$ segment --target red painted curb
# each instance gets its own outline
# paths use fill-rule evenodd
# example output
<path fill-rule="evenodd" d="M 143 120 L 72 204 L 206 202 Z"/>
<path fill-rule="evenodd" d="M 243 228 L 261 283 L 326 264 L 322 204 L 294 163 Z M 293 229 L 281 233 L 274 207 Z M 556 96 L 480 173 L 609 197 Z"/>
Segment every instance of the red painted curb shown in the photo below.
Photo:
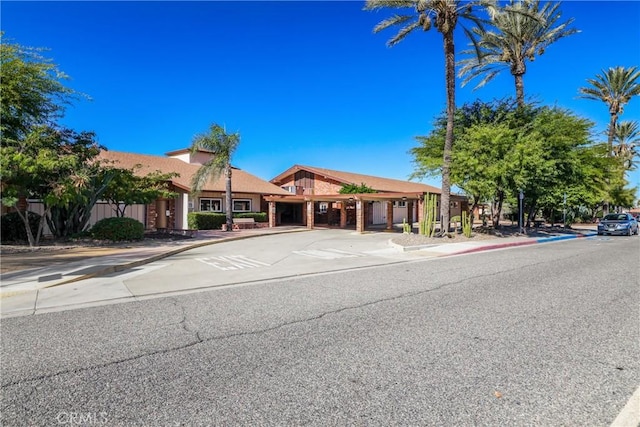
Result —
<path fill-rule="evenodd" d="M 471 253 L 502 248 L 513 247 L 529 245 L 539 243 L 535 240 L 533 241 L 515 242 L 499 244 L 486 246 L 483 246 L 449 254 L 447 255 L 455 255 Z"/>

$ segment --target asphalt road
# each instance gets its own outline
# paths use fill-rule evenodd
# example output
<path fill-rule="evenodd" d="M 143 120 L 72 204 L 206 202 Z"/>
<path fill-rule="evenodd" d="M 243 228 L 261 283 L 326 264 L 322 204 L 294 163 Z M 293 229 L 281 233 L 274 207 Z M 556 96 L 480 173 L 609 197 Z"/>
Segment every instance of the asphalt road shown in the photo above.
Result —
<path fill-rule="evenodd" d="M 624 237 L 583 239 L 411 263 L 394 264 L 228 287 L 177 296 L 2 320 L 2 367 L 1 425 L 9 425 L 239 425 L 361 425 L 606 426 L 615 418 L 640 383 L 640 344 L 637 337 L 640 301 L 640 239 Z"/>

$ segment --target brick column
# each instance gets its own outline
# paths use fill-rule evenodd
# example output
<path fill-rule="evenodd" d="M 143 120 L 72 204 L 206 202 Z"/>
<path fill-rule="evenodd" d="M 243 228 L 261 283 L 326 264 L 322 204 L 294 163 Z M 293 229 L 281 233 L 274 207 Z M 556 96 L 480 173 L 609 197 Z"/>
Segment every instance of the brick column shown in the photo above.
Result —
<path fill-rule="evenodd" d="M 413 228 L 413 201 L 407 201 L 406 209 L 407 211 L 407 223 L 409 223 Z"/>
<path fill-rule="evenodd" d="M 342 228 L 346 228 L 347 226 L 347 217 L 346 202 L 340 202 L 341 205 L 340 210 L 340 227 Z"/>
<path fill-rule="evenodd" d="M 363 206 L 363 201 L 357 199 L 356 204 L 356 231 L 362 233 L 364 233 L 365 229 L 365 212 L 366 206 Z"/>
<path fill-rule="evenodd" d="M 386 223 L 386 230 L 392 230 L 393 228 L 393 202 L 391 201 L 387 201 L 386 204 L 386 216 L 387 214 Z"/>
<path fill-rule="evenodd" d="M 272 228 L 276 226 L 276 203 L 272 201 L 268 201 L 268 217 L 269 227 Z"/>
<path fill-rule="evenodd" d="M 418 222 L 422 222 L 424 219 L 424 199 L 422 198 L 421 197 L 418 201 L 417 205 L 416 203 L 417 213 L 417 218 Z"/>
<path fill-rule="evenodd" d="M 147 221 L 146 228 L 150 230 L 154 230 L 156 227 L 156 216 L 157 218 L 156 209 L 156 204 L 154 201 L 153 203 L 146 205 L 147 209 L 146 220 Z"/>
<path fill-rule="evenodd" d="M 176 199 L 173 198 L 168 200 L 168 210 L 170 211 L 170 215 L 167 219 L 167 228 L 170 229 L 175 229 L 175 211 Z"/>
<path fill-rule="evenodd" d="M 307 228 L 312 229 L 314 228 L 314 202 L 312 201 L 307 201 L 306 204 L 306 212 L 307 224 Z"/>

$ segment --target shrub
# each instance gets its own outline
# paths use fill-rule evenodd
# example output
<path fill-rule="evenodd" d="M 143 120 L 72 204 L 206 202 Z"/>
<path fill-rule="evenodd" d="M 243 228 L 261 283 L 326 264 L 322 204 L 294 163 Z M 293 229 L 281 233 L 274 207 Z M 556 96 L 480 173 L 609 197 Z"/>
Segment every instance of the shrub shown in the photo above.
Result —
<path fill-rule="evenodd" d="M 8 242 L 27 241 L 28 239 L 24 223 L 17 212 L 11 212 L 2 216 L 0 220 L 1 224 L 0 235 L 1 242 Z M 27 210 L 29 224 L 34 237 L 36 236 L 41 215 Z"/>
<path fill-rule="evenodd" d="M 97 222 L 90 230 L 91 235 L 94 239 L 103 240 L 119 241 L 128 240 L 141 240 L 144 236 L 144 225 L 140 222 L 132 218 L 122 217 L 112 217 L 110 218 L 105 218 Z"/>
<path fill-rule="evenodd" d="M 189 229 L 205 230 L 220 229 L 222 224 L 226 223 L 226 216 L 224 213 L 202 212 L 189 212 L 188 215 L 188 225 Z"/>
<path fill-rule="evenodd" d="M 256 222 L 268 222 L 267 212 L 248 212 L 246 213 L 242 213 L 236 214 L 235 213 L 234 218 L 254 218 L 255 223 Z"/>
<path fill-rule="evenodd" d="M 226 223 L 226 213 L 210 212 L 190 212 L 187 219 L 189 229 L 206 230 L 221 229 L 222 225 Z M 235 218 L 253 218 L 255 222 L 268 222 L 267 212 L 247 212 L 245 213 L 240 213 L 232 215 Z"/>

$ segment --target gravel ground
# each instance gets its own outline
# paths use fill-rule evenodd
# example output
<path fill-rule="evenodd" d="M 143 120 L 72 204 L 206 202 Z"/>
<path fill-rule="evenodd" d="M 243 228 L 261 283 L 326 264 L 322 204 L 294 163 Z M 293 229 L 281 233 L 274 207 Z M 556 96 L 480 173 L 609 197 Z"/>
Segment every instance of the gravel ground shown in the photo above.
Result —
<path fill-rule="evenodd" d="M 496 236 L 482 233 L 472 233 L 472 237 L 467 237 L 462 234 L 450 234 L 449 237 L 429 237 L 418 234 L 400 234 L 397 236 L 392 238 L 391 241 L 396 244 L 402 246 L 412 246 L 436 244 L 455 243 L 492 239 L 498 238 Z"/>
<path fill-rule="evenodd" d="M 547 227 L 533 228 L 527 229 L 525 233 L 520 233 L 517 226 L 502 226 L 498 229 L 494 229 L 490 227 L 475 227 L 471 237 L 467 237 L 460 233 L 451 233 L 444 237 L 428 237 L 417 234 L 400 234 L 396 237 L 391 238 L 393 243 L 403 246 L 409 246 L 438 244 L 455 243 L 512 237 L 530 237 L 535 238 L 548 237 L 552 235 L 567 234 L 580 234 L 580 230 L 575 230 L 568 228 L 545 226 Z"/>

